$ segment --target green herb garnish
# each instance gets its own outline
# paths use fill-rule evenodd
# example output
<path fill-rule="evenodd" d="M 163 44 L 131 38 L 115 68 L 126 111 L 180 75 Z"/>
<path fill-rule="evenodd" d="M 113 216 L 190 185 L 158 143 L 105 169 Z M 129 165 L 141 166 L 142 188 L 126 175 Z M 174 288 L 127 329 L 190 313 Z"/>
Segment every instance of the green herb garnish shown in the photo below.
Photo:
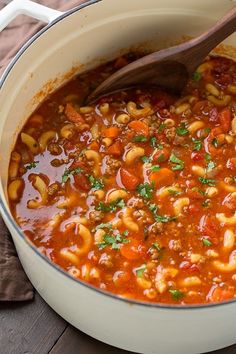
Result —
<path fill-rule="evenodd" d="M 101 179 L 97 179 L 93 176 L 91 174 L 88 178 L 92 188 L 96 190 L 102 189 L 104 188 L 104 184 L 102 180 Z"/>
<path fill-rule="evenodd" d="M 211 155 L 208 153 L 206 153 L 205 156 L 204 156 L 206 161 L 211 161 Z"/>
<path fill-rule="evenodd" d="M 202 76 L 200 72 L 196 71 L 193 73 L 193 80 L 197 82 L 198 81 L 200 80 Z"/>
<path fill-rule="evenodd" d="M 70 169 L 65 170 L 63 175 L 62 176 L 62 183 L 66 183 L 67 181 L 70 177 L 70 176 L 82 173 L 84 171 L 79 167 L 72 170 L 68 170 Z"/>
<path fill-rule="evenodd" d="M 95 230 L 107 228 L 112 228 L 112 223 L 108 222 L 109 223 L 102 223 L 96 226 L 95 229 Z"/>
<path fill-rule="evenodd" d="M 194 144 L 193 149 L 195 151 L 200 151 L 202 148 L 202 142 L 203 141 L 199 140 L 193 138 L 192 140 L 193 142 L 193 146 Z"/>
<path fill-rule="evenodd" d="M 161 123 L 158 129 L 158 133 L 162 132 L 166 127 L 167 127 L 165 123 Z"/>
<path fill-rule="evenodd" d="M 157 142 L 157 138 L 155 137 L 151 137 L 150 140 L 150 144 L 152 147 L 160 150 L 163 149 L 163 145 L 162 145 L 158 143 Z"/>
<path fill-rule="evenodd" d="M 184 295 L 180 290 L 174 289 L 169 289 L 169 291 L 172 296 L 173 300 L 177 301 L 181 300 L 184 296 Z"/>
<path fill-rule="evenodd" d="M 219 144 L 218 145 L 218 140 L 215 138 L 214 137 L 211 143 L 215 148 L 217 148 Z"/>
<path fill-rule="evenodd" d="M 29 170 L 33 168 L 37 168 L 36 167 L 39 162 L 40 161 L 34 161 L 24 167 L 28 170 Z"/>
<path fill-rule="evenodd" d="M 205 238 L 203 238 L 202 241 L 204 246 L 210 247 L 212 244 L 212 243 L 209 239 Z"/>
<path fill-rule="evenodd" d="M 158 165 L 153 165 L 150 169 L 152 170 L 150 171 L 156 172 L 154 171 L 158 171 L 162 168 Z"/>
<path fill-rule="evenodd" d="M 168 189 L 168 193 L 174 196 L 177 196 L 181 194 L 181 193 L 182 192 L 178 191 L 172 189 Z"/>
<path fill-rule="evenodd" d="M 135 269 L 135 272 L 138 278 L 142 277 L 144 272 L 146 269 L 146 265 L 144 265 L 140 267 Z"/>
<path fill-rule="evenodd" d="M 145 184 L 141 184 L 137 186 L 137 190 L 136 188 L 138 194 L 145 199 L 151 199 L 153 193 L 154 187 L 154 183 L 148 184 L 150 183 L 143 183 Z"/>
<path fill-rule="evenodd" d="M 117 199 L 117 200 L 108 204 L 102 203 L 104 202 L 99 202 L 98 206 L 95 207 L 96 210 L 104 212 L 113 212 L 117 210 L 117 208 L 121 208 L 121 209 L 125 207 L 125 203 L 123 199 Z"/>
<path fill-rule="evenodd" d="M 209 179 L 202 177 L 197 178 L 199 179 L 199 180 L 202 184 L 206 184 L 210 186 L 215 186 L 216 182 L 216 181 L 212 179 Z"/>
<path fill-rule="evenodd" d="M 116 235 L 105 234 L 103 237 L 103 242 L 102 242 L 97 245 L 99 249 L 100 250 L 101 250 L 108 246 L 111 246 L 112 249 L 116 250 L 120 249 L 121 244 L 126 244 L 130 242 L 131 241 L 126 238 L 127 234 L 128 233 L 124 233 L 120 234 L 119 233 Z"/>
<path fill-rule="evenodd" d="M 189 132 L 186 126 L 186 123 L 182 122 L 179 127 L 176 128 L 176 133 L 180 136 L 184 136 L 188 134 L 189 134 Z"/>
<path fill-rule="evenodd" d="M 210 172 L 211 171 L 216 167 L 216 163 L 214 161 L 210 161 L 207 166 L 206 172 Z"/>
<path fill-rule="evenodd" d="M 142 162 L 147 163 L 151 162 L 151 158 L 147 156 L 142 156 L 141 158 Z"/>
<path fill-rule="evenodd" d="M 174 215 L 174 217 L 168 216 L 167 215 L 163 216 L 158 214 L 158 207 L 154 204 L 150 204 L 149 206 L 149 210 L 151 211 L 156 222 L 166 223 L 169 222 L 174 221 L 177 219 Z"/>
<path fill-rule="evenodd" d="M 205 191 L 202 190 L 197 187 L 193 187 L 192 190 L 194 192 L 196 192 L 203 196 L 205 196 Z"/>
<path fill-rule="evenodd" d="M 146 142 L 148 139 L 143 135 L 138 135 L 134 137 L 133 140 L 135 142 Z"/>
<path fill-rule="evenodd" d="M 172 170 L 183 170 L 185 165 L 184 162 L 185 161 L 183 161 L 178 158 L 172 153 L 169 159 L 169 161 L 173 163 L 174 164 L 176 165 L 172 167 Z"/>

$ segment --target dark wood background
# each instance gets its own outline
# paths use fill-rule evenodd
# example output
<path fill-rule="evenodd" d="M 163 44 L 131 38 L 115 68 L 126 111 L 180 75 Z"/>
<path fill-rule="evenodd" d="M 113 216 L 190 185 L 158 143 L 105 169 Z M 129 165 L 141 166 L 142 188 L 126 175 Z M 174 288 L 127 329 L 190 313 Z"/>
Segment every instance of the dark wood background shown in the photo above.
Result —
<path fill-rule="evenodd" d="M 89 354 L 132 354 L 129 352 L 107 345 L 95 340 L 71 326 L 52 310 L 36 292 L 35 299 L 31 302 L 13 302 L 9 303 L 5 302 L 0 303 L 0 354 Z M 215 354 L 236 354 L 236 345 L 213 352 Z"/>

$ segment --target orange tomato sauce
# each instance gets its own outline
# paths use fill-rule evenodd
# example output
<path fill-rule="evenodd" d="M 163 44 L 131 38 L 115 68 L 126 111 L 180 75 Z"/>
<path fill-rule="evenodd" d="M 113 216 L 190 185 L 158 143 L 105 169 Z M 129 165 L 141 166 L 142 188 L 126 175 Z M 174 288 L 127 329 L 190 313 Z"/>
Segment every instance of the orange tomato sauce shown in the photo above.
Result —
<path fill-rule="evenodd" d="M 8 194 L 12 213 L 16 221 L 25 234 L 43 254 L 74 277 L 97 287 L 125 298 L 169 304 L 200 304 L 227 300 L 236 297 L 236 100 L 236 64 L 229 59 L 210 57 L 197 69 L 180 98 L 157 88 L 141 87 L 108 95 L 87 107 L 83 103 L 89 92 L 119 67 L 121 62 L 124 66 L 135 57 L 129 55 L 78 76 L 47 98 L 28 119 L 17 139 L 9 166 Z"/>

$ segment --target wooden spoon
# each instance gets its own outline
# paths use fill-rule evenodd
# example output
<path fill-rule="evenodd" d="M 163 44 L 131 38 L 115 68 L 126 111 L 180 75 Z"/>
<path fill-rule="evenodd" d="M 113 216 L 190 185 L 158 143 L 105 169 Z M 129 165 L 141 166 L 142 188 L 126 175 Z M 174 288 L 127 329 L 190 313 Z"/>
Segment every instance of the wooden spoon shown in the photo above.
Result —
<path fill-rule="evenodd" d="M 236 6 L 222 18 L 210 29 L 198 37 L 182 44 L 155 52 L 145 56 L 127 65 L 113 74 L 101 84 L 97 88 L 89 97 L 88 101 L 93 101 L 99 97 L 112 92 L 126 88 L 130 88 L 139 85 L 152 85 L 162 87 L 166 89 L 171 90 L 176 93 L 180 93 L 185 86 L 189 78 L 211 50 L 236 30 Z"/>

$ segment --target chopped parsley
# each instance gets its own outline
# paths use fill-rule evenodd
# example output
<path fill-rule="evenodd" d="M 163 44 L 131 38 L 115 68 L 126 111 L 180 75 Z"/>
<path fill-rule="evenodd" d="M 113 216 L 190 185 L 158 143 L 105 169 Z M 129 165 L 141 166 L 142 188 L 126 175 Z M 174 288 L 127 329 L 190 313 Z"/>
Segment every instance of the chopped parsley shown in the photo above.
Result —
<path fill-rule="evenodd" d="M 206 153 L 205 156 L 205 160 L 207 161 L 211 161 L 211 155 L 208 153 Z"/>
<path fill-rule="evenodd" d="M 205 196 L 205 191 L 204 191 L 197 187 L 193 187 L 192 190 L 194 192 L 196 192 L 203 196 Z"/>
<path fill-rule="evenodd" d="M 142 156 L 141 158 L 142 162 L 147 163 L 151 162 L 151 158 L 147 156 Z"/>
<path fill-rule="evenodd" d="M 194 139 L 193 137 L 192 141 L 193 139 L 193 150 L 196 151 L 200 151 L 202 148 L 202 141 L 200 140 Z"/>
<path fill-rule="evenodd" d="M 204 246 L 210 247 L 212 244 L 212 242 L 207 238 L 203 238 L 202 241 Z"/>
<path fill-rule="evenodd" d="M 143 135 L 138 135 L 134 137 L 133 140 L 135 142 L 146 142 L 148 139 Z"/>
<path fill-rule="evenodd" d="M 161 123 L 158 129 L 158 133 L 162 132 L 166 127 L 166 124 L 165 123 Z"/>
<path fill-rule="evenodd" d="M 181 194 L 181 192 L 173 189 L 168 189 L 168 193 L 174 196 L 177 196 Z"/>
<path fill-rule="evenodd" d="M 138 278 L 142 277 L 144 272 L 146 269 L 146 265 L 144 265 L 140 267 L 135 269 L 135 272 Z"/>
<path fill-rule="evenodd" d="M 124 200 L 119 198 L 115 201 L 108 204 L 102 203 L 104 202 L 99 202 L 98 206 L 95 207 L 96 210 L 104 212 L 113 212 L 117 210 L 117 208 L 123 208 L 125 207 L 125 203 Z"/>
<path fill-rule="evenodd" d="M 163 149 L 163 145 L 162 145 L 157 142 L 157 138 L 155 137 L 151 137 L 150 140 L 150 145 L 154 148 L 156 148 L 160 150 Z"/>
<path fill-rule="evenodd" d="M 70 177 L 70 176 L 82 173 L 84 171 L 79 167 L 77 168 L 76 168 L 72 170 L 67 169 L 65 170 L 63 175 L 62 176 L 62 183 L 66 183 L 67 181 Z"/>
<path fill-rule="evenodd" d="M 112 228 L 112 223 L 108 222 L 109 223 L 102 223 L 96 226 L 95 230 L 107 228 Z"/>
<path fill-rule="evenodd" d="M 207 134 L 209 134 L 211 131 L 212 130 L 208 127 L 204 129 L 204 132 Z"/>
<path fill-rule="evenodd" d="M 156 222 L 166 223 L 171 221 L 175 221 L 176 219 L 175 215 L 174 217 L 173 217 L 165 215 L 163 216 L 158 214 L 158 207 L 154 204 L 150 204 L 149 206 L 149 210 L 151 211 Z"/>
<path fill-rule="evenodd" d="M 178 158 L 172 153 L 169 159 L 169 161 L 173 163 L 174 164 L 175 164 L 172 168 L 173 171 L 178 170 L 183 170 L 185 165 L 184 162 L 185 161 L 183 161 Z"/>
<path fill-rule="evenodd" d="M 211 143 L 216 149 L 218 146 L 218 140 L 215 138 L 214 137 Z"/>
<path fill-rule="evenodd" d="M 154 171 L 159 171 L 160 170 L 160 166 L 158 165 L 154 165 L 151 167 L 151 171 L 156 172 Z"/>
<path fill-rule="evenodd" d="M 174 289 L 169 289 L 169 292 L 172 296 L 173 300 L 177 301 L 181 300 L 184 296 L 184 295 L 180 290 Z"/>
<path fill-rule="evenodd" d="M 201 183 L 204 184 L 211 186 L 215 186 L 216 182 L 214 179 L 209 179 L 202 177 L 200 177 L 198 178 Z"/>
<path fill-rule="evenodd" d="M 151 199 L 153 193 L 154 187 L 154 183 L 148 184 L 150 183 L 143 183 L 145 184 L 141 184 L 137 186 L 137 190 L 136 188 L 138 194 L 145 199 Z"/>
<path fill-rule="evenodd" d="M 104 184 L 102 180 L 101 179 L 97 179 L 93 176 L 91 174 L 88 178 L 92 188 L 96 190 L 98 190 L 104 188 Z"/>
<path fill-rule="evenodd" d="M 193 73 L 193 80 L 197 82 L 198 81 L 200 80 L 202 76 L 200 72 L 196 71 Z"/>
<path fill-rule="evenodd" d="M 158 250 L 159 252 L 163 249 L 162 248 L 157 242 L 154 242 L 152 246 L 152 248 Z"/>
<path fill-rule="evenodd" d="M 129 233 L 125 232 L 121 234 L 119 233 L 115 235 L 105 234 L 103 237 L 103 242 L 99 243 L 98 246 L 99 250 L 101 250 L 107 247 L 107 246 L 111 246 L 112 249 L 116 250 L 120 249 L 121 244 L 126 244 L 130 242 L 126 237 L 128 234 Z"/>
<path fill-rule="evenodd" d="M 33 168 L 37 168 L 36 167 L 39 162 L 40 161 L 34 161 L 24 167 L 28 170 L 29 170 Z"/>
<path fill-rule="evenodd" d="M 180 136 L 184 136 L 188 134 L 189 134 L 189 132 L 186 126 L 186 123 L 184 122 L 182 122 L 179 127 L 176 128 L 176 133 Z"/>
<path fill-rule="evenodd" d="M 216 167 L 216 163 L 214 161 L 210 161 L 207 166 L 206 172 L 210 172 L 211 171 Z"/>

